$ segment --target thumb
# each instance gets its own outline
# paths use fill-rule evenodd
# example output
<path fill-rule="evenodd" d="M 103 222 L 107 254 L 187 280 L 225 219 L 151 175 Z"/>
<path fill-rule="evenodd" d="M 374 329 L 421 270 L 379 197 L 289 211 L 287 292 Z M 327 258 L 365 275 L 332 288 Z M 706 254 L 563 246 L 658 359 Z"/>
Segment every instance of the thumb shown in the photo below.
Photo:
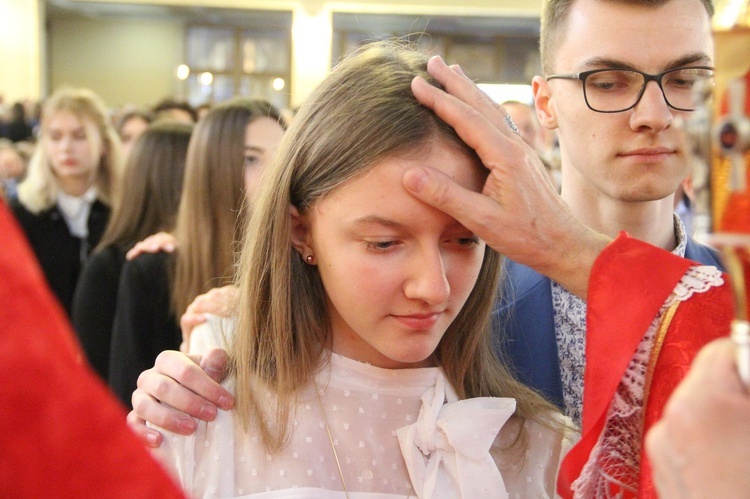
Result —
<path fill-rule="evenodd" d="M 213 380 L 220 383 L 225 378 L 226 374 L 228 355 L 225 349 L 215 348 L 210 350 L 203 355 L 199 365 Z"/>
<path fill-rule="evenodd" d="M 486 217 L 478 216 L 478 211 L 486 210 L 488 199 L 481 194 L 464 188 L 441 171 L 427 167 L 415 167 L 406 171 L 402 181 L 408 192 L 421 201 L 449 215 L 457 220 L 467 228 L 485 240 L 490 239 L 491 233 L 487 231 L 482 222 Z"/>

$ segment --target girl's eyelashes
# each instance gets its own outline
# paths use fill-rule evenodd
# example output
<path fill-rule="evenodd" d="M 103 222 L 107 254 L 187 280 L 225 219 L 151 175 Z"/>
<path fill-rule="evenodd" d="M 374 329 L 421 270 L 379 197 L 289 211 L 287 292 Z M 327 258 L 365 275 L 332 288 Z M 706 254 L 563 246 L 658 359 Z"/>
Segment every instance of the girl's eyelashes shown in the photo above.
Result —
<path fill-rule="evenodd" d="M 372 241 L 365 241 L 366 247 L 370 250 L 382 252 L 395 247 L 398 245 L 402 244 L 402 241 L 395 239 L 394 240 Z M 453 238 L 446 240 L 446 243 L 451 244 L 456 244 L 463 248 L 473 247 L 480 243 L 480 239 L 476 236 L 472 235 L 473 236 Z"/>
<path fill-rule="evenodd" d="M 480 240 L 477 236 L 473 235 L 474 236 L 466 237 L 462 237 L 457 239 L 458 244 L 465 246 L 471 246 L 479 244 Z"/>
<path fill-rule="evenodd" d="M 374 251 L 384 251 L 389 249 L 395 246 L 399 242 L 396 240 L 389 240 L 387 241 L 365 241 L 367 248 Z"/>

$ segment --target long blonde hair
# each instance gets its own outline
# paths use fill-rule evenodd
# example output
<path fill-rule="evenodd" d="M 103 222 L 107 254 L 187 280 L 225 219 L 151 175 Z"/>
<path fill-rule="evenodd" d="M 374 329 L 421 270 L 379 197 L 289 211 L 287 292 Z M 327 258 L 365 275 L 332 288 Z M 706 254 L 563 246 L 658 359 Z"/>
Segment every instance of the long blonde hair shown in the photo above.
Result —
<path fill-rule="evenodd" d="M 305 264 L 291 245 L 290 205 L 305 214 L 315 203 L 353 177 L 359 175 L 385 159 L 406 153 L 415 154 L 437 137 L 454 145 L 472 159 L 477 155 L 457 137 L 456 132 L 415 99 L 409 85 L 417 74 L 438 85 L 426 72 L 427 57 L 401 44 L 381 42 L 364 48 L 335 68 L 299 111 L 268 170 L 247 231 L 239 269 L 240 296 L 237 327 L 230 349 L 230 366 L 237 379 L 236 412 L 245 428 L 256 424 L 269 451 L 281 449 L 289 434 L 288 419 L 298 388 L 305 386 L 326 360 L 325 347 L 332 343 L 324 290 L 316 267 Z M 534 393 L 513 379 L 497 360 L 492 350 L 490 314 L 493 307 L 502 257 L 487 246 L 478 279 L 463 309 L 448 329 L 433 355 L 460 397 L 509 396 L 518 398 L 518 414 L 524 418 L 552 408 Z M 279 396 L 273 416 L 253 395 L 253 388 L 260 382 Z"/>
<path fill-rule="evenodd" d="M 278 110 L 266 101 L 247 98 L 235 98 L 215 106 L 195 127 L 188 147 L 183 186 L 174 234 L 180 244 L 172 271 L 172 309 L 176 317 L 180 316 L 197 296 L 234 279 L 235 249 L 246 223 L 245 196 L 243 185 L 244 136 L 247 125 L 256 119 L 263 117 L 273 118 L 283 127 L 285 126 Z"/>
<path fill-rule="evenodd" d="M 41 134 L 36 148 L 30 160 L 27 177 L 18 187 L 18 199 L 30 212 L 37 213 L 56 205 L 59 187 L 47 155 L 48 131 L 49 121 L 57 112 L 66 111 L 74 115 L 83 123 L 89 122 L 98 133 L 102 144 L 94 144 L 102 154 L 93 184 L 97 190 L 97 199 L 107 205 L 111 205 L 114 197 L 120 173 L 122 160 L 120 140 L 112 124 L 103 101 L 97 94 L 87 89 L 62 89 L 51 96 L 44 104 L 41 117 Z M 94 138 L 88 132 L 87 140 L 93 142 Z"/>

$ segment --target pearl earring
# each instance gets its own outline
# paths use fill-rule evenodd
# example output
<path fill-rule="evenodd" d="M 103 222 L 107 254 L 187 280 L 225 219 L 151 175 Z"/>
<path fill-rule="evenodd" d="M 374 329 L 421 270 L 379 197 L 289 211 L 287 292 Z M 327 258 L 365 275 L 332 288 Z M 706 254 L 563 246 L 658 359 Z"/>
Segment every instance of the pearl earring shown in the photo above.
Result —
<path fill-rule="evenodd" d="M 314 259 L 313 255 L 308 255 L 305 257 L 305 261 L 309 264 L 312 264 Z"/>

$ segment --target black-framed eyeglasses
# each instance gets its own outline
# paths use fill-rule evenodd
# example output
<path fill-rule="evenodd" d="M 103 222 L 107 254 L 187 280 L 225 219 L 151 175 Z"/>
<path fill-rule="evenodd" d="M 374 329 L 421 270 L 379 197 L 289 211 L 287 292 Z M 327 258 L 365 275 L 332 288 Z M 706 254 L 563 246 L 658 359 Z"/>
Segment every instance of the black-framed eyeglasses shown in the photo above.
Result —
<path fill-rule="evenodd" d="M 678 111 L 694 111 L 701 102 L 694 89 L 699 85 L 713 84 L 714 69 L 710 67 L 696 66 L 676 68 L 654 75 L 631 69 L 599 69 L 581 72 L 576 74 L 562 74 L 546 76 L 546 80 L 559 79 L 581 80 L 585 102 L 591 110 L 603 113 L 614 113 L 626 111 L 635 107 L 643 96 L 648 81 L 656 81 L 668 106 Z"/>

